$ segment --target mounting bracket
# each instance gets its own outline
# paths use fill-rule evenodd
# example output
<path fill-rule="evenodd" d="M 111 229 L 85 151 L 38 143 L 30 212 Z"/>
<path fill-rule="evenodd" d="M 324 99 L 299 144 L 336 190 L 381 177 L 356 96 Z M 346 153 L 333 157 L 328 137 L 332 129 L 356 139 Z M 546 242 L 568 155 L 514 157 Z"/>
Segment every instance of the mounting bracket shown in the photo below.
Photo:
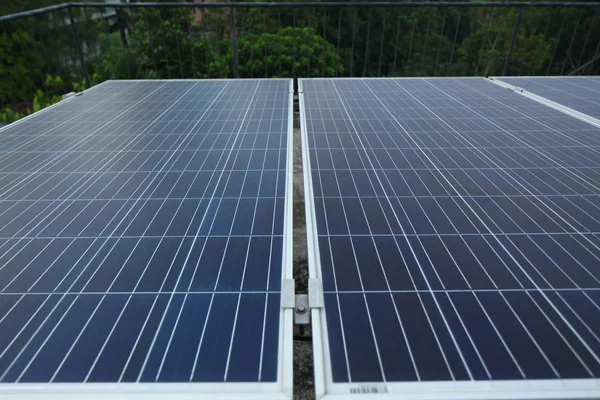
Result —
<path fill-rule="evenodd" d="M 308 294 L 295 294 L 295 281 L 292 279 L 285 279 L 282 281 L 281 308 L 294 309 L 294 323 L 297 325 L 310 325 L 311 309 L 322 308 L 324 304 L 323 299 L 323 293 L 321 281 L 318 279 L 309 279 L 308 286 Z"/>

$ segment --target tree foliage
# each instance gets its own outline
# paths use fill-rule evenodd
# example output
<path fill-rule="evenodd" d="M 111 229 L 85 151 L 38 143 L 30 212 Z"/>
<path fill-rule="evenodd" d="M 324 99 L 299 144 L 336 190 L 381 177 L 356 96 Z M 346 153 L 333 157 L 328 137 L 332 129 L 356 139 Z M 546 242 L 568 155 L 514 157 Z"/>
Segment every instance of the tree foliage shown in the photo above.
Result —
<path fill-rule="evenodd" d="M 240 36 L 238 40 L 238 53 L 241 76 L 258 77 L 291 77 L 295 76 L 308 77 L 316 77 L 320 76 L 329 77 L 341 75 L 343 71 L 343 66 L 334 46 L 317 34 L 313 28 L 298 28 L 288 27 L 273 33 L 255 34 L 251 33 Z"/>
<path fill-rule="evenodd" d="M 464 40 L 458 51 L 462 61 L 466 64 L 466 68 L 473 71 L 475 75 L 502 75 L 517 16 L 517 9 L 512 11 L 495 16 L 493 23 L 484 23 L 469 37 Z M 518 45 L 514 47 L 510 62 L 511 67 L 522 74 L 540 74 L 550 60 L 555 39 L 546 37 L 544 34 L 534 31 L 529 11 L 521 19 L 516 38 Z M 483 9 L 478 14 L 479 20 L 485 21 L 492 17 L 484 14 Z"/>
<path fill-rule="evenodd" d="M 112 9 L 72 8 L 87 72 L 95 84 L 107 79 L 190 78 L 230 78 L 234 76 L 233 16 L 236 20 L 237 57 L 240 77 L 383 76 L 499 75 L 503 73 L 514 33 L 515 45 L 508 65 L 511 75 L 544 75 L 577 73 L 600 74 L 600 46 L 600 16 L 595 8 L 526 7 L 520 10 L 516 8 L 480 7 L 473 8 L 437 7 L 384 8 L 380 7 L 293 7 L 294 0 L 289 0 L 291 8 L 238 8 L 232 16 L 231 8 L 205 9 L 196 15 L 192 8 L 127 8 L 109 13 Z M 0 109 L 10 106 L 19 112 L 31 109 L 39 90 L 52 96 L 58 94 L 47 88 L 47 76 L 61 77 L 65 92 L 81 86 L 83 76 L 72 25 L 65 9 L 0 25 Z M 60 0 L 7 0 L 0 5 L 0 14 L 49 5 Z"/>
<path fill-rule="evenodd" d="M 21 30 L 10 33 L 3 33 L 0 37 L 0 58 L 2 62 L 0 65 L 0 100 L 3 104 L 10 102 L 16 103 L 26 101 L 30 99 L 33 92 L 34 94 L 40 81 L 39 71 L 44 67 L 44 61 L 41 55 L 41 44 L 33 39 L 26 31 Z"/>

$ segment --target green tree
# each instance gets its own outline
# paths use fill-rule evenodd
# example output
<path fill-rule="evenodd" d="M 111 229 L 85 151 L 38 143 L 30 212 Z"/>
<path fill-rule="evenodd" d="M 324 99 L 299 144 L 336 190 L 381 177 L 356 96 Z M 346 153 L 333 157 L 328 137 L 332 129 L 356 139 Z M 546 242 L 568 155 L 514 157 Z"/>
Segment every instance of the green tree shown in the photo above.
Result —
<path fill-rule="evenodd" d="M 42 78 L 39 71 L 44 67 L 44 61 L 41 55 L 41 44 L 33 39 L 27 32 L 21 30 L 9 34 L 3 33 L 0 37 L 0 58 L 2 62 L 0 65 L 0 100 L 1 104 L 26 102 L 32 98 L 32 94 L 35 93 Z"/>
<path fill-rule="evenodd" d="M 195 63 L 191 63 L 190 52 L 193 44 L 190 37 L 188 27 L 193 14 L 187 9 L 164 8 L 162 9 L 140 9 L 134 17 L 135 21 L 134 28 L 131 38 L 132 46 L 141 60 L 141 66 L 144 70 L 149 69 L 154 70 L 159 77 L 170 78 L 182 78 L 194 76 Z"/>
<path fill-rule="evenodd" d="M 303 77 L 334 76 L 343 73 L 343 66 L 334 46 L 317 34 L 313 28 L 295 28 L 289 27 L 280 30 L 276 33 L 250 34 L 243 35 L 238 38 L 238 52 L 240 76 L 247 77 L 290 77 L 294 76 Z"/>
<path fill-rule="evenodd" d="M 121 50 L 118 60 L 122 64 L 125 58 L 131 67 L 136 58 L 135 77 L 143 77 L 153 70 L 153 75 L 162 78 L 206 78 L 225 77 L 229 76 L 229 70 L 224 64 L 225 52 L 230 51 L 219 36 L 203 29 L 211 25 L 215 25 L 219 14 L 204 14 L 200 27 L 192 25 L 193 15 L 189 8 L 163 8 L 161 9 L 141 9 L 133 16 L 134 28 L 130 38 L 129 50 Z"/>
<path fill-rule="evenodd" d="M 507 54 L 509 49 L 518 12 L 515 8 L 500 12 L 496 10 L 479 10 L 476 20 L 481 24 L 471 36 L 464 40 L 459 50 L 462 62 L 466 65 L 466 69 L 472 71 L 476 75 L 502 75 Z M 550 60 L 552 51 L 553 39 L 547 38 L 543 33 L 539 33 L 534 25 L 536 19 L 533 14 L 534 10 L 527 10 L 523 12 L 517 34 L 515 46 L 510 61 L 510 66 L 513 71 L 525 71 L 533 73 L 540 73 Z"/>

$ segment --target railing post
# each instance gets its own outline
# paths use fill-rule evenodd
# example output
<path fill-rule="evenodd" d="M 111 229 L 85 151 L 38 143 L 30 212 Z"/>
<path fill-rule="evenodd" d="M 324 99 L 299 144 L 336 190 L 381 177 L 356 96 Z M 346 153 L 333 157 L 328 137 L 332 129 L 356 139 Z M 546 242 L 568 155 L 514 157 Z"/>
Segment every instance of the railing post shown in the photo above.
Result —
<path fill-rule="evenodd" d="M 230 12 L 230 17 L 231 25 L 230 30 L 232 46 L 233 57 L 233 61 L 234 77 L 239 78 L 238 60 L 237 41 L 236 28 L 235 11 L 235 7 L 231 7 Z"/>
<path fill-rule="evenodd" d="M 68 13 L 73 33 L 75 42 L 78 52 L 81 66 L 82 70 L 86 83 L 87 88 L 91 88 L 91 83 L 89 75 L 86 69 L 85 64 L 82 46 L 80 41 L 77 27 L 76 22 L 73 16 L 72 8 L 69 4 L 68 9 Z"/>
<path fill-rule="evenodd" d="M 515 23 L 513 30 L 510 46 L 508 50 L 507 55 L 505 61 L 503 72 L 503 76 L 508 75 L 509 71 L 510 61 L 517 38 L 522 14 L 522 8 L 519 8 Z"/>

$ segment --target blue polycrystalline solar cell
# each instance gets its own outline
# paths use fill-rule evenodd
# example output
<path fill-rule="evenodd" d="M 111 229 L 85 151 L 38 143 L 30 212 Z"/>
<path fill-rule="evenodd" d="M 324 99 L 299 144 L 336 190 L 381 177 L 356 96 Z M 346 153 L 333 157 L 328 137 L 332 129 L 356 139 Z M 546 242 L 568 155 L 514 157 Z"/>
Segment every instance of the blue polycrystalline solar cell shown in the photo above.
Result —
<path fill-rule="evenodd" d="M 281 286 L 290 80 L 186 81 L 109 82 L 0 131 L 0 382 L 274 382 L 278 378 Z"/>
<path fill-rule="evenodd" d="M 600 133 L 599 129 L 481 79 L 319 79 L 302 81 L 307 141 L 309 152 L 320 267 L 324 291 L 331 375 L 333 383 L 582 378 L 600 378 Z"/>
<path fill-rule="evenodd" d="M 495 78 L 501 81 L 525 90 L 529 92 L 565 106 L 593 117 L 600 119 L 600 77 L 582 77 L 543 77 Z"/>

